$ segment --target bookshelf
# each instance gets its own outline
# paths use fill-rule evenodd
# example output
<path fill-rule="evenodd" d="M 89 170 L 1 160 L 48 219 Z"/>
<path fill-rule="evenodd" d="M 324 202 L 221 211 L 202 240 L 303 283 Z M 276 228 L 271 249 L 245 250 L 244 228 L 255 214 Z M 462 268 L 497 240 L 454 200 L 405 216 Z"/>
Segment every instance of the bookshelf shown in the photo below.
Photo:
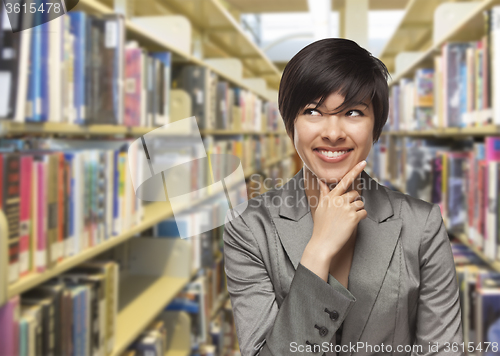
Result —
<path fill-rule="evenodd" d="M 144 220 L 139 224 L 122 234 L 104 242 L 94 247 L 87 249 L 73 257 L 66 259 L 55 267 L 42 273 L 33 273 L 8 286 L 7 299 L 22 293 L 80 264 L 85 261 L 89 260 L 102 253 L 115 247 L 131 238 L 138 233 L 149 228 L 161 221 L 173 216 L 173 212 L 168 202 L 157 202 L 145 206 Z M 186 209 L 199 204 L 214 196 L 218 195 L 222 191 L 217 191 L 212 194 L 197 200 L 184 207 Z M 296 152 L 290 152 L 285 157 L 281 157 L 274 159 L 267 163 L 265 167 L 269 167 L 279 162 L 283 159 L 294 154 Z M 9 235 L 5 225 L 5 229 L 1 234 L 4 238 Z M 245 174 L 246 179 L 257 172 L 253 171 Z M 234 187 L 234 183 L 232 186 L 228 186 L 228 191 Z"/>
<path fill-rule="evenodd" d="M 274 89 L 278 87 L 281 74 L 278 70 L 255 44 L 242 31 L 240 27 L 231 16 L 217 1 L 211 0 L 201 2 L 203 6 L 193 9 L 193 2 L 188 1 L 184 2 L 178 1 L 176 3 L 180 12 L 191 16 L 191 20 L 199 19 L 197 13 L 200 8 L 207 8 L 214 13 L 215 18 L 220 19 L 224 19 L 223 24 L 227 25 L 226 30 L 226 35 L 233 33 L 238 33 L 229 44 L 223 46 L 232 46 L 236 43 L 246 44 L 248 53 L 234 52 L 233 57 L 243 59 L 244 63 L 256 62 L 259 69 L 254 69 L 258 75 L 263 73 L 267 76 L 271 73 L 268 80 L 272 84 Z M 266 90 L 256 89 L 241 79 L 227 74 L 227 72 L 215 68 L 203 60 L 174 46 L 166 40 L 126 18 L 125 21 L 125 26 L 129 40 L 136 40 L 143 46 L 149 49 L 160 50 L 168 50 L 175 54 L 177 59 L 181 61 L 206 67 L 235 86 L 249 90 L 253 92 L 263 99 L 271 101 L 276 101 L 277 97 L 275 92 L 269 92 Z M 83 0 L 78 2 L 73 11 L 84 11 L 93 14 L 109 14 L 114 13 L 114 9 L 102 2 L 94 0 Z M 212 24 L 214 32 L 219 28 L 217 23 Z M 208 24 L 204 28 L 206 32 L 212 30 Z M 148 9 L 141 5 L 140 9 Z M 187 41 L 191 41 L 190 37 Z M 260 67 L 264 62 L 264 66 Z"/>
<path fill-rule="evenodd" d="M 123 21 L 126 41 L 136 40 L 139 47 L 151 52 L 168 51 L 172 54 L 170 66 L 190 64 L 208 69 L 216 75 L 219 80 L 228 82 L 230 87 L 246 90 L 262 101 L 262 107 L 267 102 L 275 103 L 281 73 L 259 48 L 242 30 L 234 17 L 216 0 L 188 1 L 174 1 L 157 0 L 142 2 L 134 11 L 133 15 L 125 17 Z M 169 266 L 152 266 L 150 271 L 144 270 L 144 266 L 134 266 L 134 261 L 124 263 L 124 274 L 120 269 L 120 279 L 118 285 L 119 302 L 117 307 L 114 343 L 111 355 L 122 355 L 153 321 L 165 314 L 164 309 L 203 269 L 189 270 L 191 256 L 185 245 L 180 252 L 161 256 L 160 260 Z M 63 259 L 40 273 L 32 271 L 9 285 L 7 276 L 8 256 L 8 230 L 4 213 L 0 210 L 0 271 L 0 306 L 9 304 L 9 300 L 38 287 L 58 276 L 98 257 L 111 256 L 119 250 L 133 246 L 137 247 L 127 257 L 134 255 L 137 265 L 137 251 L 147 245 L 145 237 L 135 238 L 140 234 L 174 215 L 169 202 L 154 202 L 144 206 L 144 216 L 140 223 L 74 255 Z M 138 138 L 157 128 L 150 126 L 133 126 L 101 124 L 79 125 L 62 122 L 51 122 L 50 116 L 47 122 L 16 122 L 0 119 L 0 139 L 29 139 L 34 138 L 49 139 L 70 138 L 112 140 L 118 138 Z M 199 130 L 202 136 L 224 139 L 237 136 L 254 140 L 265 136 L 265 144 L 276 144 L 288 139 L 281 126 L 275 131 L 268 130 L 262 125 L 263 130 Z M 121 1 L 80 0 L 72 12 L 81 11 L 91 15 L 101 15 L 114 14 Z M 286 149 L 282 145 L 280 150 L 268 150 L 281 153 L 263 160 L 259 170 L 245 168 L 245 179 L 271 168 L 273 179 L 277 171 L 282 172 L 280 162 L 296 154 L 294 150 L 281 155 Z M 218 289 L 214 285 L 210 315 L 206 318 L 210 321 L 219 318 L 229 298 L 227 291 Z M 167 31 L 154 31 L 141 21 L 151 16 L 161 16 L 165 21 Z M 170 123 L 189 116 L 186 109 L 192 103 L 188 100 L 181 103 L 186 107 L 175 107 L 172 103 Z M 186 204 L 180 211 L 188 210 L 194 206 L 205 203 L 223 192 L 216 191 L 209 195 Z M 173 328 L 182 328 L 183 333 L 174 333 L 179 339 L 189 339 L 190 331 L 185 317 Z M 168 350 L 167 355 L 189 355 L 190 343 L 181 347 Z M 161 247 L 169 244 L 171 239 L 158 239 L 152 243 Z M 183 41 L 194 44 L 195 51 L 186 50 L 186 46 L 178 45 Z M 171 137 L 190 138 L 191 134 L 177 133 Z M 176 87 L 170 87 L 170 99 L 173 104 Z M 228 184 L 227 191 L 237 190 L 239 184 Z M 214 278 L 207 283 L 221 283 L 221 279 Z M 177 24 L 184 32 L 175 34 Z M 209 268 L 219 269 L 220 263 Z M 155 11 L 154 6 L 160 7 L 161 11 Z M 187 96 L 186 92 L 175 95 Z M 166 318 L 165 323 L 171 322 L 170 318 Z M 181 245 L 184 241 L 176 238 Z"/>
<path fill-rule="evenodd" d="M 487 10 L 496 5 L 500 4 L 499 0 L 484 0 L 484 1 L 469 2 L 471 9 L 459 15 L 454 24 L 434 36 L 440 39 L 432 42 L 425 41 L 426 47 L 419 48 L 419 51 L 413 53 L 413 59 L 408 60 L 406 66 L 397 71 L 392 79 L 389 83 L 389 87 L 397 83 L 403 78 L 410 77 L 414 74 L 416 69 L 429 65 L 434 55 L 440 52 L 442 44 L 450 41 L 461 40 L 470 40 L 478 38 L 478 31 L 482 30 L 482 21 L 483 11 Z M 420 1 L 413 1 L 408 4 L 408 11 L 411 11 L 410 16 L 405 16 L 405 21 L 411 21 L 411 14 L 414 10 L 414 6 L 420 7 L 425 0 Z M 394 52 L 389 45 L 384 49 L 384 53 L 392 52 L 400 53 L 395 46 Z M 396 35 L 389 41 L 390 45 L 393 42 Z"/>
<path fill-rule="evenodd" d="M 391 136 L 414 137 L 435 137 L 448 138 L 470 136 L 484 137 L 485 136 L 495 136 L 500 134 L 500 126 L 496 125 L 485 125 L 483 126 L 467 127 L 461 128 L 455 127 L 443 128 L 439 128 L 428 130 L 413 130 L 383 131 L 381 135 Z"/>
<path fill-rule="evenodd" d="M 491 268 L 496 271 L 500 273 L 500 260 L 493 260 L 485 255 L 484 253 L 475 246 L 469 242 L 467 235 L 464 233 L 458 233 L 450 232 L 452 236 L 458 239 L 461 243 L 465 245 L 470 249 L 483 261 Z M 385 183 L 387 183 L 402 193 L 406 193 L 404 188 L 403 188 L 396 182 L 391 180 Z"/>
<path fill-rule="evenodd" d="M 499 234 L 498 163 L 494 144 L 500 136 L 498 121 L 498 57 L 498 0 L 468 1 L 410 0 L 402 20 L 380 56 L 390 71 L 391 110 L 387 127 L 374 149 L 372 169 L 374 178 L 390 188 L 439 205 L 448 234 L 452 238 L 451 247 L 455 261 L 460 297 L 464 343 L 481 346 L 484 341 L 499 341 L 497 335 L 491 335 L 491 326 L 498 320 L 500 303 L 499 280 L 500 273 Z M 476 356 L 483 350 L 476 349 Z"/>
<path fill-rule="evenodd" d="M 165 8 L 187 17 L 190 21 L 196 31 L 207 35 L 208 39 L 202 42 L 203 50 L 203 55 L 207 57 L 216 57 L 221 56 L 228 57 L 239 58 L 243 61 L 245 70 L 244 73 L 247 77 L 255 77 L 264 78 L 270 86 L 277 89 L 279 84 L 280 73 L 276 66 L 271 62 L 260 48 L 243 31 L 241 27 L 227 9 L 223 7 L 220 1 L 214 0 L 189 0 L 185 1 L 161 1 L 160 4 Z M 155 14 L 158 8 L 148 9 L 148 4 L 155 3 L 151 1 L 145 1 L 144 7 L 141 2 L 141 7 L 136 9 L 137 15 L 144 15 Z"/>
<path fill-rule="evenodd" d="M 64 123 L 55 123 L 51 122 L 39 123 L 31 123 L 5 122 L 0 122 L 0 137 L 27 135 L 27 134 L 40 136 L 47 135 L 76 136 L 88 136 L 93 137 L 118 135 L 129 137 L 135 137 L 144 135 L 155 128 L 149 127 L 129 127 L 121 125 L 80 125 Z M 286 132 L 266 131 L 225 130 L 200 130 L 201 136 L 214 135 L 240 135 L 244 134 L 257 135 L 286 135 Z M 166 131 L 162 131 L 161 135 L 184 136 L 188 137 L 192 134 L 182 134 L 180 133 L 170 134 Z"/>
<path fill-rule="evenodd" d="M 132 342 L 138 337 L 141 332 L 168 304 L 182 289 L 189 282 L 189 278 L 172 277 L 136 276 L 132 276 L 121 282 L 120 293 L 121 300 L 117 320 L 117 328 L 115 346 L 112 355 L 120 355 L 128 346 Z"/>

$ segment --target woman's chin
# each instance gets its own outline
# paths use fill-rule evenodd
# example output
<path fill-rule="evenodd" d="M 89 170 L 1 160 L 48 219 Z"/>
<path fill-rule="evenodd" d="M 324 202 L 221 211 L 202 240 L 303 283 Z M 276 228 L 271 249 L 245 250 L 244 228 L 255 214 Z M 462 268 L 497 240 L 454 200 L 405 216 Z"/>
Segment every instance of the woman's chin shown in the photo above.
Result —
<path fill-rule="evenodd" d="M 337 183 L 344 177 L 347 172 L 344 172 L 344 169 L 341 170 L 337 169 L 319 169 L 315 175 L 318 178 L 324 182 L 329 183 Z"/>

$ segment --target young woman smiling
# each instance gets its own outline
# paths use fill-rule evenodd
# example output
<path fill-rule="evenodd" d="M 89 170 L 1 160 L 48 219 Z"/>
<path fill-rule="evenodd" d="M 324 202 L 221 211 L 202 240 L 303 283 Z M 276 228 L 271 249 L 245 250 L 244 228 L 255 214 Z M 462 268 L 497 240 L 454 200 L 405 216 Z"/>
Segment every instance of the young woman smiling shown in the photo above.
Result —
<path fill-rule="evenodd" d="M 388 114 L 388 73 L 384 64 L 354 42 L 346 39 L 328 38 L 310 44 L 295 55 L 284 70 L 279 89 L 279 108 L 287 131 L 303 163 L 302 169 L 288 182 L 236 207 L 226 215 L 224 238 L 225 271 L 242 356 L 295 355 L 386 355 L 464 355 L 458 287 L 450 244 L 438 206 L 389 189 L 377 183 L 363 169 L 371 147 L 379 138 Z"/>

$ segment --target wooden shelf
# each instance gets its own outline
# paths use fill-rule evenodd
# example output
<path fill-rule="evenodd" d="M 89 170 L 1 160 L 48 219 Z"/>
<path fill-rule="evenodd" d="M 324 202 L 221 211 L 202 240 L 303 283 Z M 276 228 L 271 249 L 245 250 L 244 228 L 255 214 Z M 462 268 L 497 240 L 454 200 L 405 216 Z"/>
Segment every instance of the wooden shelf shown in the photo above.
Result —
<path fill-rule="evenodd" d="M 481 251 L 475 246 L 471 244 L 468 240 L 466 233 L 449 233 L 449 234 L 458 239 L 462 243 L 472 250 L 476 255 L 493 269 L 496 271 L 500 272 L 500 261 L 496 260 L 492 260 L 489 258 Z M 400 187 L 392 181 L 389 181 L 389 184 L 393 186 L 401 192 L 406 194 L 404 189 Z M 445 220 L 445 217 L 442 218 Z"/>
<path fill-rule="evenodd" d="M 57 135 L 80 136 L 111 136 L 115 135 L 119 136 L 136 137 L 144 135 L 156 129 L 156 127 L 129 127 L 121 125 L 80 125 L 65 123 L 56 123 L 52 122 L 38 123 L 21 123 L 9 121 L 0 121 L 0 137 L 12 135 L 23 135 L 27 134 L 34 135 Z M 277 131 L 255 131 L 233 130 L 200 130 L 200 135 L 238 135 L 242 134 L 263 135 L 286 135 L 285 131 L 275 132 Z M 195 134 L 188 134 L 174 133 L 170 134 L 166 131 L 162 131 L 157 134 L 176 137 L 183 136 L 189 137 L 191 136 L 196 137 Z"/>
<path fill-rule="evenodd" d="M 202 135 L 238 135 L 242 134 L 259 135 L 287 135 L 286 131 L 256 131 L 236 130 L 202 130 L 200 131 Z"/>
<path fill-rule="evenodd" d="M 220 296 L 219 297 L 211 313 L 210 320 L 213 320 L 219 311 L 224 305 L 229 297 L 229 293 L 226 291 Z"/>
<path fill-rule="evenodd" d="M 178 350 L 169 350 L 171 351 L 166 351 L 168 352 L 164 355 L 167 356 L 189 356 L 191 354 L 191 350 L 186 350 L 182 351 Z"/>
<path fill-rule="evenodd" d="M 441 52 L 442 45 L 449 41 L 458 40 L 460 36 L 468 31 L 468 25 L 478 19 L 478 17 L 482 17 L 484 11 L 500 3 L 500 0 L 483 0 L 482 2 L 478 2 L 478 5 L 475 10 L 470 12 L 467 17 L 460 21 L 444 36 L 436 43 L 431 45 L 412 63 L 404 70 L 400 73 L 396 73 L 396 76 L 389 82 L 389 86 L 396 84 L 403 78 L 410 77 L 415 73 L 416 69 L 420 68 L 426 62 L 431 61 L 434 55 Z"/>
<path fill-rule="evenodd" d="M 27 276 L 20 278 L 17 282 L 13 283 L 8 286 L 8 298 L 18 295 L 80 264 L 95 257 L 104 252 L 124 242 L 144 230 L 147 229 L 163 220 L 173 216 L 173 211 L 169 202 L 156 202 L 145 206 L 144 217 L 143 221 L 129 230 L 102 243 L 94 247 L 85 250 L 74 256 L 68 258 L 57 264 L 54 268 L 48 269 L 42 273 L 33 272 Z M 183 208 L 186 209 L 201 203 L 222 192 L 216 190 L 213 194 L 196 200 Z M 264 166 L 267 167 L 285 158 L 285 156 L 279 159 L 271 161 Z M 245 174 L 245 178 L 249 178 L 253 174 L 258 172 L 254 170 Z M 231 189 L 235 186 L 232 185 L 227 188 Z"/>
<path fill-rule="evenodd" d="M 212 32 L 214 36 L 230 36 L 234 37 L 236 32 L 235 45 L 231 42 L 231 47 L 234 47 L 234 57 L 242 59 L 246 65 L 252 65 L 253 70 L 257 71 L 255 75 L 266 79 L 273 87 L 277 88 L 281 75 L 279 71 L 258 47 L 243 33 L 240 27 L 228 12 L 215 0 L 191 0 L 187 1 L 176 1 L 176 9 L 178 13 L 186 16 L 194 23 L 199 25 L 199 21 L 202 21 L 201 13 L 200 9 L 205 9 L 205 14 L 212 13 L 216 14 L 217 19 L 223 19 L 227 25 L 226 31 L 219 31 L 208 27 L 208 32 Z M 207 67 L 224 79 L 236 86 L 249 90 L 265 100 L 272 101 L 276 101 L 276 98 L 271 98 L 268 93 L 256 91 L 243 83 L 239 80 L 231 77 L 224 73 L 212 67 L 203 61 L 173 46 L 157 35 L 149 32 L 128 19 L 125 19 L 125 26 L 127 33 L 127 39 L 136 40 L 143 46 L 151 50 L 159 51 L 164 50 L 170 51 L 183 61 Z M 80 0 L 73 11 L 84 11 L 93 14 L 109 14 L 115 12 L 111 8 L 96 0 Z M 199 1 L 204 1 L 192 10 L 189 10 Z M 213 17 L 206 17 L 207 22 L 215 20 Z M 206 24 L 204 28 L 207 28 L 208 24 Z M 241 52 L 245 49 L 246 52 Z"/>
<path fill-rule="evenodd" d="M 244 32 L 242 28 L 231 14 L 222 6 L 218 0 L 181 0 L 171 1 L 159 0 L 178 14 L 186 16 L 190 21 L 194 28 L 200 32 L 205 34 L 204 43 L 213 43 L 217 48 L 222 50 L 227 56 L 241 59 L 250 76 L 264 78 L 270 87 L 278 89 L 281 73 L 278 69 L 248 35 Z M 206 57 L 217 57 L 216 53 L 211 53 L 207 47 L 204 50 Z"/>
<path fill-rule="evenodd" d="M 456 237 L 458 240 L 469 248 L 480 258 L 486 263 L 493 269 L 498 272 L 500 272 L 500 261 L 496 260 L 492 260 L 490 259 L 482 252 L 476 247 L 469 242 L 467 237 L 465 234 L 461 233 L 462 234 L 452 234 L 452 236 Z"/>
<path fill-rule="evenodd" d="M 459 136 L 481 136 L 500 135 L 500 126 L 494 125 L 484 125 L 486 126 L 471 127 L 459 128 L 455 127 L 447 128 L 442 128 L 429 130 L 417 131 L 410 131 L 406 130 L 398 131 L 383 131 L 381 135 L 403 136 L 426 137 L 436 137 L 451 138 Z"/>
<path fill-rule="evenodd" d="M 387 67 L 390 73 L 395 71 L 395 58 L 398 53 L 405 51 L 417 51 L 428 48 L 431 44 L 432 38 L 433 22 L 434 10 L 441 4 L 450 0 L 410 0 L 405 8 L 405 12 L 400 22 L 382 50 L 379 57 Z M 413 40 L 409 41 L 410 37 Z"/>
<path fill-rule="evenodd" d="M 115 346 L 112 355 L 119 356 L 125 350 L 184 287 L 189 282 L 189 278 L 180 278 L 164 276 L 129 276 L 120 282 L 119 296 L 119 312 L 117 318 L 117 324 Z"/>

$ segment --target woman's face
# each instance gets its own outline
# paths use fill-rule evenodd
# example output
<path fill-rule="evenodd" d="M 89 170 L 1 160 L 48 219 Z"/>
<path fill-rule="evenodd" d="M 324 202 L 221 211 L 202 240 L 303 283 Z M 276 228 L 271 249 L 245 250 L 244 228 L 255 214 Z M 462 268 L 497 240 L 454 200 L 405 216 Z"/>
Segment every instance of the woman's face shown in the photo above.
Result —
<path fill-rule="evenodd" d="M 299 113 L 294 126 L 294 143 L 296 150 L 306 167 L 319 178 L 328 183 L 336 183 L 358 163 L 367 158 L 373 142 L 374 115 L 371 102 L 360 103 L 355 106 L 347 108 L 343 111 L 334 115 L 330 115 L 344 102 L 344 96 L 335 93 L 328 96 L 320 107 L 314 109 L 319 100 L 309 104 Z"/>

